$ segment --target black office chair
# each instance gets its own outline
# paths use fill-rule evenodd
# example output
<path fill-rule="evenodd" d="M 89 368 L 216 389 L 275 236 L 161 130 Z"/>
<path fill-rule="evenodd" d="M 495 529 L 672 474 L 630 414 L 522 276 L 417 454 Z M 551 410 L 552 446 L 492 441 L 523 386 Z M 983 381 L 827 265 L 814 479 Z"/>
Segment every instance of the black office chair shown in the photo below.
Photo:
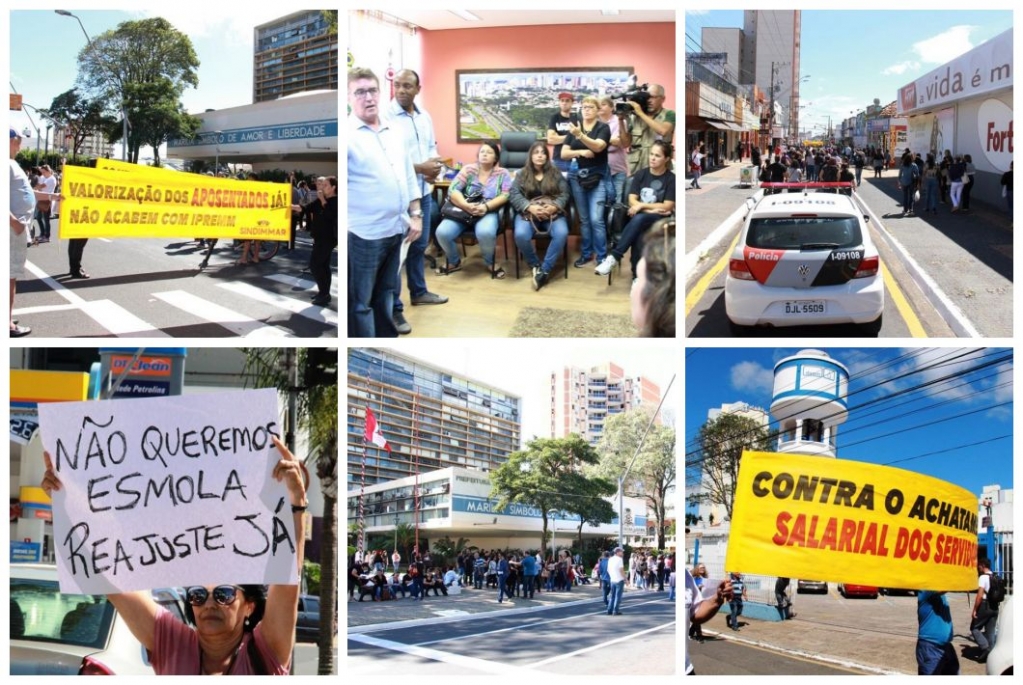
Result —
<path fill-rule="evenodd" d="M 539 139 L 539 133 L 528 131 L 503 131 L 499 143 L 501 152 L 500 153 L 499 164 L 513 174 L 528 165 L 528 153 L 530 146 Z"/>

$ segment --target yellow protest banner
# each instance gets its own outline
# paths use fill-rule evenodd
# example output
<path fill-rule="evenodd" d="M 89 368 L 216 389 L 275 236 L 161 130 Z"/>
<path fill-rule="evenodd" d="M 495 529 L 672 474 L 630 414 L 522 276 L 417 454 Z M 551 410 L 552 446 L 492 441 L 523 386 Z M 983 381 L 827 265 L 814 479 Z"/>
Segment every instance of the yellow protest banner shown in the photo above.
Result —
<path fill-rule="evenodd" d="M 938 479 L 900 469 L 859 462 L 788 454 L 743 452 L 738 475 L 725 565 L 728 571 L 898 588 L 957 592 L 976 588 L 978 498 L 967 490 Z"/>
<path fill-rule="evenodd" d="M 64 169 L 60 231 L 61 238 L 196 238 L 222 238 L 287 240 L 290 232 L 291 189 L 287 184 L 227 179 L 177 172 L 102 159 L 97 169 L 67 165 Z"/>

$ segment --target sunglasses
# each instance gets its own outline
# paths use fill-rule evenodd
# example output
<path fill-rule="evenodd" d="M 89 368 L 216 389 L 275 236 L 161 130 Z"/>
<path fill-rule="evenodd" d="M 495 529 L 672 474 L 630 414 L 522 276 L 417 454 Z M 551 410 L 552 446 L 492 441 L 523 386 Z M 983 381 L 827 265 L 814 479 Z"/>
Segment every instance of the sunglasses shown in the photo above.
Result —
<path fill-rule="evenodd" d="M 241 588 L 231 585 L 222 585 L 214 588 L 212 591 L 213 598 L 216 603 L 222 606 L 228 606 L 234 603 L 238 595 Z M 197 586 L 186 589 L 186 599 L 189 604 L 194 607 L 200 607 L 204 605 L 209 597 L 210 593 L 205 587 Z"/>

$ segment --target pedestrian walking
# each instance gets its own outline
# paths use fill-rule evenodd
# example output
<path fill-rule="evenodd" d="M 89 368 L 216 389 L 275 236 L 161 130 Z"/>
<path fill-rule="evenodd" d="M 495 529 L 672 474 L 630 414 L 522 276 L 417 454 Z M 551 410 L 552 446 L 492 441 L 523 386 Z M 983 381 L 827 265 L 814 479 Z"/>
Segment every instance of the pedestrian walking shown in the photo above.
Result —
<path fill-rule="evenodd" d="M 1002 188 L 1002 196 L 1006 201 L 1006 205 L 1008 213 L 1011 219 L 1013 212 L 1013 163 L 1010 162 L 1009 170 L 1002 175 L 1000 181 Z"/>
<path fill-rule="evenodd" d="M 971 633 L 980 650 L 978 661 L 985 663 L 988 655 L 994 646 L 995 639 L 995 628 L 998 616 L 998 594 L 992 595 L 992 585 L 999 583 L 998 579 L 993 577 L 990 560 L 986 558 L 980 558 L 977 563 L 978 573 L 978 590 L 976 595 L 971 617 Z"/>
<path fill-rule="evenodd" d="M 324 179 L 322 185 L 318 182 L 318 198 L 320 208 L 315 217 L 312 229 L 313 245 L 309 265 L 310 270 L 317 284 L 318 292 L 311 302 L 317 306 L 328 306 L 332 300 L 330 292 L 332 277 L 330 264 L 333 252 L 338 244 L 338 214 L 336 188 L 337 180 L 336 176 L 330 176 Z"/>
<path fill-rule="evenodd" d="M 603 603 L 606 609 L 609 602 L 609 595 L 611 590 L 610 577 L 608 570 L 608 564 L 611 554 L 605 550 L 602 555 L 598 563 L 598 575 L 601 587 Z"/>
<path fill-rule="evenodd" d="M 692 180 L 690 186 L 693 189 L 700 189 L 699 180 L 702 173 L 702 166 L 703 160 L 707 157 L 705 145 L 701 144 L 692 153 L 690 159 L 690 168 L 692 175 Z"/>
<path fill-rule="evenodd" d="M 963 180 L 960 210 L 967 213 L 970 209 L 970 201 L 975 179 L 975 167 L 970 154 L 964 154 L 962 158 L 965 166 Z"/>
<path fill-rule="evenodd" d="M 792 610 L 792 602 L 786 591 L 789 587 L 790 583 L 790 578 L 786 577 L 779 577 L 776 582 L 775 587 L 775 594 L 778 612 L 781 620 L 786 620 L 795 618 L 796 614 Z"/>
<path fill-rule="evenodd" d="M 498 554 L 497 571 L 497 581 L 499 593 L 498 603 L 502 603 L 506 592 L 505 582 L 509 575 L 510 571 L 510 566 L 508 560 L 503 553 L 499 552 Z"/>
<path fill-rule="evenodd" d="M 739 631 L 739 618 L 742 614 L 744 600 L 747 598 L 746 588 L 740 573 L 736 572 L 731 572 L 731 578 L 732 594 L 730 598 L 730 613 L 725 622 L 734 631 Z"/>
<path fill-rule="evenodd" d="M 609 601 L 606 613 L 609 615 L 621 615 L 621 602 L 625 584 L 624 553 L 623 548 L 619 546 L 614 549 L 613 554 L 609 559 L 607 563 L 609 579 L 611 587 Z"/>

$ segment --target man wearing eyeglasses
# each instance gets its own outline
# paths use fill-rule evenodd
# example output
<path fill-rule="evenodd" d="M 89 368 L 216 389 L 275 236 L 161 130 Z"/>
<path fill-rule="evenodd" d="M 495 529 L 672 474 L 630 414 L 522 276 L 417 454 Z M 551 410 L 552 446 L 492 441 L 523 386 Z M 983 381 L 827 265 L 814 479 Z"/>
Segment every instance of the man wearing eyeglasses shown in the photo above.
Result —
<path fill-rule="evenodd" d="M 348 71 L 348 97 L 350 106 L 348 151 L 348 337 L 397 337 L 398 333 L 393 320 L 393 309 L 399 286 L 399 271 L 402 242 L 415 243 L 422 231 L 423 214 L 420 206 L 421 190 L 412 162 L 399 131 L 392 129 L 389 121 L 381 118 L 379 80 L 370 69 L 356 68 Z"/>
<path fill-rule="evenodd" d="M 648 167 L 650 148 L 656 140 L 672 141 L 675 125 L 675 111 L 664 108 L 665 88 L 658 84 L 649 84 L 647 90 L 649 96 L 645 109 L 637 102 L 631 100 L 627 101 L 633 110 L 629 125 L 620 136 L 621 146 L 630 148 L 628 155 L 629 177 L 633 176 L 640 170 Z"/>

